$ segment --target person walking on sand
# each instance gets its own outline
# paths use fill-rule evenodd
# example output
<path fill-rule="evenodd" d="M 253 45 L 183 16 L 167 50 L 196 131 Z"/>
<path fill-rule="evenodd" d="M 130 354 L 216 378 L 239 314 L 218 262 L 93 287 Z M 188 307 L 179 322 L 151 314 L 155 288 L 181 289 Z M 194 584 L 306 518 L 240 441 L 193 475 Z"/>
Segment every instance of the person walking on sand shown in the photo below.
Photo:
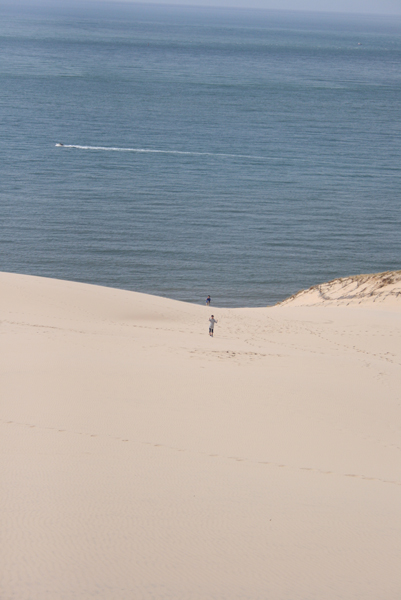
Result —
<path fill-rule="evenodd" d="M 211 302 L 211 298 L 210 295 L 208 295 L 206 301 L 206 305 L 209 306 Z"/>
<path fill-rule="evenodd" d="M 214 326 L 216 322 L 217 324 L 217 320 L 214 319 L 214 315 L 211 315 L 211 317 L 209 320 L 209 336 L 213 337 L 214 331 Z"/>

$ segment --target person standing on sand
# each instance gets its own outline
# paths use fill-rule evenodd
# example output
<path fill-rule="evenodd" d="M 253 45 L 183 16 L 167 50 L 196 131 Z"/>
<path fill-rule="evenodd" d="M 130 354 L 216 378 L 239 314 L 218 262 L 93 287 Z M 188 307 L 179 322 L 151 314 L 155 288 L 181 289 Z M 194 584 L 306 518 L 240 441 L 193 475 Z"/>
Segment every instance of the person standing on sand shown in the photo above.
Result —
<path fill-rule="evenodd" d="M 214 319 L 214 315 L 211 315 L 211 317 L 209 320 L 209 336 L 213 337 L 214 331 L 214 324 L 217 323 L 217 320 Z"/>
<path fill-rule="evenodd" d="M 206 305 L 209 306 L 211 302 L 211 298 L 209 294 L 206 300 Z"/>

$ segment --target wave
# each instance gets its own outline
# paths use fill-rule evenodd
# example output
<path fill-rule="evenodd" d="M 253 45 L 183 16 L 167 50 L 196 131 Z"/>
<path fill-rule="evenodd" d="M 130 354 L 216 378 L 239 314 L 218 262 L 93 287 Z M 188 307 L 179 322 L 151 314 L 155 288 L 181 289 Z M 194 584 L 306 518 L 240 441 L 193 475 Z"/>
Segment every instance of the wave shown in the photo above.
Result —
<path fill-rule="evenodd" d="M 270 158 L 254 155 L 231 154 L 225 153 L 202 152 L 190 151 L 166 150 L 153 149 L 137 148 L 106 147 L 98 146 L 92 146 L 72 145 L 64 144 L 60 147 L 82 150 L 107 151 L 122 152 L 145 153 L 168 154 L 179 155 L 208 156 L 251 159 L 254 160 L 264 160 L 262 161 L 275 160 Z"/>

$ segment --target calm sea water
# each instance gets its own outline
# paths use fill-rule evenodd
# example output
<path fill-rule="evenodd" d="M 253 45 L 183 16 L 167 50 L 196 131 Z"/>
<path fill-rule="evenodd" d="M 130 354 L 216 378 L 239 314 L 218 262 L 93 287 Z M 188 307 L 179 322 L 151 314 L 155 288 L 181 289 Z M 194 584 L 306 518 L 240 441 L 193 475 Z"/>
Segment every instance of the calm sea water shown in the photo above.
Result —
<path fill-rule="evenodd" d="M 257 306 L 273 303 L 302 288 L 339 276 L 401 268 L 401 213 L 400 209 L 401 137 L 401 19 L 281 13 L 112 5 L 63 8 L 0 10 L 0 134 L 1 206 L 0 270 L 47 276 L 129 289 L 199 303 L 210 293 L 215 306 Z M 55 147 L 58 141 L 69 147 Z"/>

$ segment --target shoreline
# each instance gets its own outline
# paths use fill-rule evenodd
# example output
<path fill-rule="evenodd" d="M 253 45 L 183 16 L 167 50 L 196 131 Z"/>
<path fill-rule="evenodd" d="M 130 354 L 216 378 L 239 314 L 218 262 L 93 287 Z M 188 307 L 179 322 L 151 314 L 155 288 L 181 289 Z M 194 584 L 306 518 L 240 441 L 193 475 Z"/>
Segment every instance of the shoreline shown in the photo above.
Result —
<path fill-rule="evenodd" d="M 308 288 L 303 288 L 279 301 L 273 304 L 254 306 L 213 306 L 216 310 L 221 309 L 228 310 L 247 309 L 270 308 L 288 306 L 314 306 L 321 305 L 332 306 L 343 305 L 348 306 L 366 304 L 392 305 L 396 310 L 401 302 L 401 270 L 346 276 L 336 278 L 330 281 L 313 285 Z M 98 284 L 38 275 L 26 274 L 4 271 L 0 272 L 0 276 L 12 276 L 21 277 L 94 287 L 99 289 L 112 290 L 142 295 L 151 298 L 160 298 L 187 305 L 198 306 L 205 305 L 201 302 L 192 302 L 149 293 Z"/>

